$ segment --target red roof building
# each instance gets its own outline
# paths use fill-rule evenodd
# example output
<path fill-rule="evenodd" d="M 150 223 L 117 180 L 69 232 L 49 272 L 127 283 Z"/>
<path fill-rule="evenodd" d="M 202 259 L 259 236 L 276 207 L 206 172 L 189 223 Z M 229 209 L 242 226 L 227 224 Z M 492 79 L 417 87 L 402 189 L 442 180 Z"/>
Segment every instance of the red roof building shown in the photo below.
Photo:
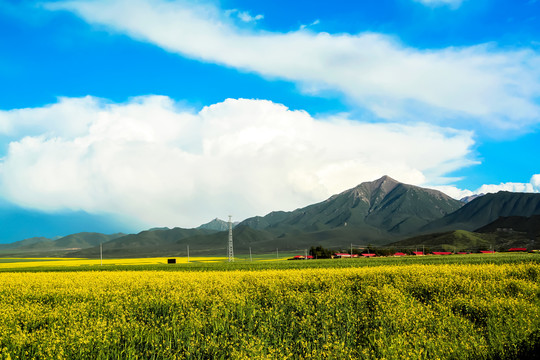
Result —
<path fill-rule="evenodd" d="M 288 260 L 301 260 L 314 259 L 314 257 L 310 255 L 306 256 L 302 255 L 297 255 L 292 258 Z"/>
<path fill-rule="evenodd" d="M 525 252 L 528 250 L 525 248 L 511 248 L 507 251 L 514 252 Z"/>
<path fill-rule="evenodd" d="M 436 255 L 450 255 L 453 253 L 451 252 L 435 252 L 434 250 L 433 254 Z"/>
<path fill-rule="evenodd" d="M 396 256 L 406 256 L 406 254 L 401 252 L 397 252 L 393 255 Z"/>

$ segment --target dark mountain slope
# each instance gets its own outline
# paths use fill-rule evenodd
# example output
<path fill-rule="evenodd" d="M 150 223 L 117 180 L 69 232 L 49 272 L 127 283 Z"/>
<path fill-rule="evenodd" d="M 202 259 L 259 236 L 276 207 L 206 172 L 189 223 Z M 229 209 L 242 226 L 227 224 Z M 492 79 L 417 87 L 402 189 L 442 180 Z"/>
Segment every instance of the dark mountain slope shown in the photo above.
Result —
<path fill-rule="evenodd" d="M 204 229 L 218 231 L 224 231 L 228 230 L 229 226 L 227 221 L 226 223 L 226 221 L 216 218 L 215 219 L 205 224 L 199 226 L 198 229 Z"/>
<path fill-rule="evenodd" d="M 442 193 L 437 191 L 404 184 L 397 184 L 394 188 L 371 206 L 366 222 L 376 227 L 381 228 L 398 235 L 409 234 L 433 220 L 444 216 L 460 208 L 463 205 L 458 201 L 453 199 Z"/>
<path fill-rule="evenodd" d="M 386 176 L 375 181 L 363 183 L 354 188 L 333 196 L 325 201 L 290 212 L 279 211 L 271 213 L 263 217 L 255 217 L 247 219 L 235 227 L 233 234 L 236 252 L 247 252 L 251 246 L 253 251 L 273 251 L 277 248 L 295 250 L 317 245 L 332 247 L 347 247 L 351 244 L 381 244 L 400 238 L 416 229 L 461 207 L 461 203 L 437 191 L 400 183 Z M 109 242 L 103 247 L 109 256 L 121 257 L 128 256 L 155 256 L 163 254 L 185 253 L 189 244 L 192 254 L 225 254 L 228 236 L 226 229 L 227 223 L 217 219 L 196 229 L 180 229 L 146 231 L 135 235 L 129 235 Z M 73 256 L 95 256 L 100 253 L 98 247 L 71 254 Z"/>
<path fill-rule="evenodd" d="M 206 235 L 216 232 L 212 230 L 200 229 L 191 229 L 176 228 L 168 230 L 154 230 L 144 231 L 140 233 L 127 235 L 110 241 L 103 245 L 103 250 L 110 257 L 154 256 L 160 256 L 169 254 L 172 252 L 181 250 L 176 241 L 184 238 L 197 235 Z M 99 246 L 90 248 L 68 254 L 71 257 L 95 257 L 99 256 Z"/>
<path fill-rule="evenodd" d="M 108 235 L 97 233 L 82 232 L 80 233 L 69 235 L 56 240 L 47 240 L 18 247 L 19 250 L 34 250 L 45 249 L 49 250 L 53 249 L 57 250 L 82 249 L 93 247 L 99 245 L 100 242 L 104 243 L 125 235 L 125 234 L 120 233 Z"/>
<path fill-rule="evenodd" d="M 520 247 L 530 249 L 538 249 L 537 242 L 525 233 L 519 232 L 508 232 L 502 231 L 490 233 L 483 233 L 471 232 L 463 230 L 457 230 L 441 233 L 434 233 L 412 237 L 388 245 L 396 248 L 420 249 L 423 247 L 432 251 L 436 250 L 453 251 L 469 251 L 476 252 L 480 250 L 485 250 L 506 251 L 511 248 L 516 247 Z"/>
<path fill-rule="evenodd" d="M 41 243 L 46 243 L 51 242 L 54 240 L 48 238 L 42 237 L 32 237 L 34 238 L 30 238 L 6 244 L 0 244 L 0 250 L 7 250 L 23 248 L 36 244 Z"/>
<path fill-rule="evenodd" d="M 239 225 L 233 229 L 234 252 L 240 254 L 248 254 L 251 247 L 252 253 L 267 253 L 277 251 L 298 251 L 319 245 L 330 248 L 349 248 L 351 244 L 361 244 L 365 245 L 370 244 L 381 244 L 380 239 L 386 236 L 385 232 L 375 229 L 370 229 L 371 233 L 367 231 L 358 232 L 358 228 L 347 227 L 343 226 L 332 229 L 323 230 L 312 232 L 297 232 L 293 234 L 284 234 L 277 236 L 265 230 L 261 230 L 253 229 L 245 225 Z M 189 237 L 178 241 L 184 252 L 188 244 L 190 247 L 190 252 L 194 254 L 217 255 L 222 255 L 226 254 L 228 238 L 228 231 L 224 231 L 208 235 Z"/>
<path fill-rule="evenodd" d="M 428 234 L 413 237 L 390 244 L 389 246 L 401 249 L 412 249 L 422 251 L 423 247 L 430 250 L 457 251 L 467 251 L 488 250 L 497 243 L 494 238 L 487 235 L 461 230 Z"/>
<path fill-rule="evenodd" d="M 101 243 L 106 243 L 112 240 L 125 236 L 127 234 L 120 233 L 112 234 L 108 235 L 99 233 L 89 232 L 80 233 L 69 235 L 54 241 L 54 246 L 58 248 L 78 248 L 83 249 L 92 247 L 97 246 Z"/>
<path fill-rule="evenodd" d="M 263 217 L 256 217 L 247 219 L 240 224 L 256 229 L 264 229 L 276 235 L 323 231 L 345 226 L 352 228 L 357 228 L 359 232 L 366 230 L 371 233 L 375 229 L 382 230 L 396 236 L 401 236 L 412 232 L 428 223 L 460 208 L 462 204 L 442 193 L 437 191 L 400 183 L 386 176 L 375 181 L 363 183 L 354 188 L 333 196 L 322 202 L 289 212 L 273 212 Z"/>
<path fill-rule="evenodd" d="M 500 217 L 493 222 L 476 230 L 476 232 L 483 233 L 489 233 L 501 231 L 514 231 L 521 232 L 536 236 L 540 236 L 540 215 L 534 215 L 529 217 L 521 216 Z"/>
<path fill-rule="evenodd" d="M 248 253 L 251 246 L 253 251 L 264 252 L 272 251 L 276 249 L 276 237 L 270 233 L 263 230 L 256 230 L 244 225 L 238 225 L 233 229 L 234 253 Z M 197 255 L 217 255 L 226 256 L 228 243 L 228 230 L 205 235 L 201 234 L 181 239 L 176 242 L 181 250 L 185 252 L 188 244 L 190 248 L 190 253 Z"/>
<path fill-rule="evenodd" d="M 82 232 L 70 235 L 54 240 L 43 238 L 32 238 L 10 244 L 5 244 L 8 246 L 1 249 L 3 255 L 20 256 L 63 256 L 73 252 L 75 250 L 90 248 L 125 235 L 121 233 L 108 235 L 97 233 Z"/>
<path fill-rule="evenodd" d="M 540 215 L 540 194 L 532 193 L 515 193 L 502 191 L 495 194 L 488 194 L 477 198 L 468 203 L 455 212 L 436 220 L 420 229 L 423 232 L 437 232 L 455 230 L 459 229 L 471 231 L 477 229 L 490 223 L 502 216 L 506 217 L 511 216 L 522 216 L 529 217 L 533 215 Z"/>

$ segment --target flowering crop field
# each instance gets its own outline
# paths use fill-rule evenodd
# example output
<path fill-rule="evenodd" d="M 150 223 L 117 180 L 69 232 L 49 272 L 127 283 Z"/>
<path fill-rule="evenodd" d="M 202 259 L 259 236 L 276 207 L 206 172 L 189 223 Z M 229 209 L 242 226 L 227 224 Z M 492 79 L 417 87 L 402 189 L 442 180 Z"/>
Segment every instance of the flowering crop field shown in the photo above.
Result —
<path fill-rule="evenodd" d="M 68 267 L 72 268 L 83 267 L 94 267 L 103 265 L 108 266 L 142 266 L 166 264 L 168 258 L 159 257 L 157 258 L 137 258 L 115 259 L 107 259 L 103 260 L 97 259 L 73 258 L 0 258 L 0 270 L 13 270 L 20 269 L 27 270 L 39 268 L 51 268 Z M 221 262 L 225 261 L 225 257 L 198 257 L 195 261 L 204 263 L 209 262 Z M 179 263 L 188 264 L 187 258 L 173 258 Z"/>
<path fill-rule="evenodd" d="M 293 256 L 291 254 L 281 258 L 276 258 L 272 256 L 254 257 L 252 262 L 247 258 L 236 258 L 235 262 L 229 263 L 225 257 L 191 257 L 189 263 L 187 257 L 175 257 L 177 264 L 167 265 L 167 257 L 149 258 L 138 258 L 104 259 L 102 262 L 98 259 L 70 258 L 0 258 L 0 272 L 53 271 L 114 271 L 137 270 L 198 271 L 241 271 L 280 269 L 335 268 L 384 266 L 421 264 L 425 265 L 450 264 L 505 264 L 529 262 L 540 264 L 540 254 L 526 253 L 497 253 L 488 255 L 482 254 L 476 254 L 445 256 L 423 256 L 387 257 L 348 259 L 334 259 L 291 261 L 282 261 Z"/>
<path fill-rule="evenodd" d="M 255 271 L 120 271 L 0 272 L 0 359 L 238 359 L 294 359 L 303 358 L 326 359 L 437 359 L 500 359 L 533 358 L 540 349 L 540 265 L 532 262 L 506 264 L 424 264 L 339 268 L 267 269 Z"/>

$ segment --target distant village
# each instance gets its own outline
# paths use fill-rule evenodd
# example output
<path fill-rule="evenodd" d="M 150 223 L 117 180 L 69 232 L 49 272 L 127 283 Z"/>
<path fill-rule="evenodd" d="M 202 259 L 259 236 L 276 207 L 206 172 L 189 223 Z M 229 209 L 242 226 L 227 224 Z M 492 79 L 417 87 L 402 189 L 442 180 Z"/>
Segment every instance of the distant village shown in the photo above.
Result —
<path fill-rule="evenodd" d="M 486 250 L 470 251 L 459 251 L 455 252 L 451 251 L 410 251 L 389 253 L 387 249 L 383 251 L 379 250 L 368 251 L 359 253 L 357 249 L 350 252 L 331 252 L 331 250 L 320 247 L 314 248 L 310 248 L 310 255 L 297 255 L 287 260 L 303 260 L 326 259 L 362 258 L 383 257 L 423 256 L 445 256 L 452 255 L 481 254 L 493 254 L 499 252 L 509 252 L 514 253 L 525 252 L 529 252 L 527 248 L 518 247 L 510 248 L 505 251 Z M 531 250 L 532 253 L 540 253 L 540 250 Z"/>

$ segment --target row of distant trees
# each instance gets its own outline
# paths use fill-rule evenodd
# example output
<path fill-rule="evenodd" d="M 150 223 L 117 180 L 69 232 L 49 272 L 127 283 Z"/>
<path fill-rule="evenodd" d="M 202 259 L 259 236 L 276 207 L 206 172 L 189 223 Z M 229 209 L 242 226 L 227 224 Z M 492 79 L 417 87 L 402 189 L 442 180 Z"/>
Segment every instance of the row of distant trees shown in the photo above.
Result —
<path fill-rule="evenodd" d="M 309 250 L 309 255 L 319 259 L 331 258 L 333 254 L 340 253 L 351 253 L 351 249 L 333 249 L 325 248 L 321 246 L 312 246 Z M 365 249 L 359 249 L 353 248 L 352 251 L 353 254 L 372 253 L 376 254 L 378 256 L 386 256 L 395 254 L 396 250 L 388 248 L 374 248 L 368 247 Z M 404 250 L 403 252 L 412 254 L 412 250 Z"/>
<path fill-rule="evenodd" d="M 408 255 L 412 255 L 414 251 L 424 251 L 425 254 L 429 254 L 433 251 L 437 251 L 441 249 L 432 249 L 428 247 L 408 248 L 404 249 L 400 248 L 386 247 L 371 247 L 369 246 L 364 249 L 359 249 L 353 248 L 352 253 L 355 254 L 369 253 L 376 254 L 376 256 L 393 256 L 396 252 L 400 252 Z M 351 253 L 351 251 L 351 249 L 333 249 L 325 248 L 321 246 L 312 246 L 309 250 L 309 255 L 313 256 L 314 258 L 321 259 L 331 258 L 333 254 L 338 253 Z M 485 248 L 472 250 L 476 252 L 479 250 L 492 250 L 492 249 Z M 509 249 L 501 249 L 497 248 L 493 250 L 500 251 L 505 251 Z"/>
<path fill-rule="evenodd" d="M 336 251 L 330 249 L 324 248 L 321 246 L 314 247 L 312 246 L 309 250 L 309 255 L 313 256 L 315 258 L 320 259 L 324 259 L 331 258 L 332 254 L 336 253 Z"/>
<path fill-rule="evenodd" d="M 333 254 L 340 253 L 350 253 L 352 249 L 333 249 L 325 248 L 321 246 L 312 246 L 309 250 L 309 254 L 315 258 L 320 259 L 331 258 Z M 352 251 L 353 254 L 360 254 L 369 252 L 370 253 L 374 253 L 378 256 L 385 256 L 392 255 L 396 252 L 394 250 L 386 249 L 375 249 L 369 248 L 369 250 L 365 249 L 357 249 L 353 248 Z"/>

